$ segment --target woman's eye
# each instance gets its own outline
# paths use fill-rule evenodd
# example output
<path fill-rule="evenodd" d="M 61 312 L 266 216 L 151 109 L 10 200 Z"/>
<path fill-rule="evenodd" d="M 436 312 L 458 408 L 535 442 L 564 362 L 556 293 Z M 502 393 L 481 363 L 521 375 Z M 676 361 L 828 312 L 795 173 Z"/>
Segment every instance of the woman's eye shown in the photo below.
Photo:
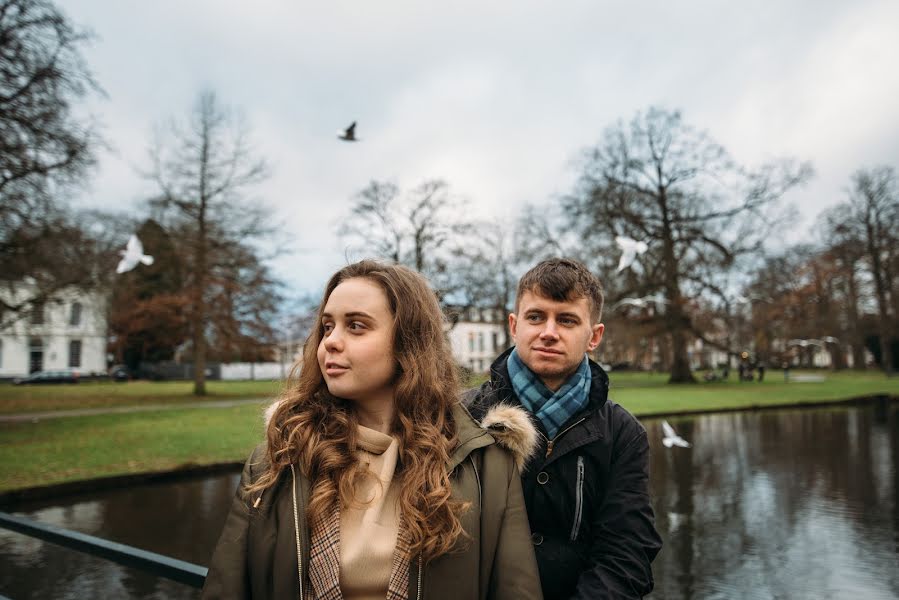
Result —
<path fill-rule="evenodd" d="M 325 323 L 323 326 L 323 330 L 325 334 L 328 334 L 334 327 L 332 323 Z"/>
<path fill-rule="evenodd" d="M 364 329 L 365 327 L 363 323 L 356 321 L 354 321 L 349 324 L 348 328 L 353 331 L 360 331 Z"/>

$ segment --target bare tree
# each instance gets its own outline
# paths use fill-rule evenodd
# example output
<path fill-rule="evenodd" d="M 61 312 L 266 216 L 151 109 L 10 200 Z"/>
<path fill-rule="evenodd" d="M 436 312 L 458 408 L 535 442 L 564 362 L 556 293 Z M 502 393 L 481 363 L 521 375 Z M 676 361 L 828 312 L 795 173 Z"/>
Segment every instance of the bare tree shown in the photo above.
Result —
<path fill-rule="evenodd" d="M 464 217 L 464 201 L 451 194 L 448 184 L 441 180 L 426 180 L 405 194 L 394 183 L 373 181 L 357 195 L 349 216 L 337 232 L 340 236 L 364 252 L 369 252 L 380 258 L 408 266 L 428 277 L 442 300 L 452 295 L 456 288 L 452 271 L 456 242 L 471 231 L 472 223 Z"/>
<path fill-rule="evenodd" d="M 715 293 L 714 274 L 730 268 L 737 256 L 757 251 L 774 224 L 778 200 L 790 189 L 811 175 L 811 167 L 783 161 L 767 165 L 750 172 L 736 165 L 722 146 L 682 121 L 680 113 L 652 108 L 644 114 L 638 114 L 626 127 L 622 122 L 607 130 L 600 144 L 585 153 L 583 170 L 574 194 L 564 201 L 571 228 L 579 232 L 588 252 L 610 256 L 618 255 L 613 242 L 618 234 L 647 242 L 649 249 L 640 259 L 642 275 L 627 271 L 624 276 L 634 280 L 627 287 L 662 290 L 667 301 L 664 320 L 671 347 L 670 383 L 693 382 L 687 351 L 688 338 L 697 325 L 691 321 L 688 299 Z"/>
<path fill-rule="evenodd" d="M 854 173 L 848 200 L 836 208 L 846 236 L 861 247 L 873 285 L 878 315 L 881 362 L 884 371 L 890 376 L 893 372 L 892 338 L 896 335 L 896 320 L 895 310 L 897 282 L 893 267 L 897 260 L 896 244 L 899 239 L 899 198 L 895 170 L 891 167 L 882 166 L 868 170 L 863 169 Z"/>
<path fill-rule="evenodd" d="M 5 321 L 28 309 L 31 303 L 47 301 L 61 288 L 84 282 L 85 270 L 71 267 L 86 263 L 80 259 L 71 264 L 47 249 L 65 247 L 72 236 L 72 222 L 57 205 L 69 186 L 80 184 L 94 162 L 93 148 L 99 140 L 92 126 L 73 114 L 73 105 L 99 90 L 81 55 L 81 48 L 89 39 L 89 34 L 75 27 L 52 2 L 41 0 L 0 0 L 0 279 L 9 286 L 28 277 L 33 284 L 34 295 L 20 302 L 0 301 L 0 311 L 6 312 Z"/>
<path fill-rule="evenodd" d="M 184 250 L 186 266 L 186 284 L 189 294 L 192 348 L 194 361 L 194 394 L 205 395 L 205 370 L 207 358 L 207 333 L 212 321 L 211 306 L 222 299 L 223 282 L 234 283 L 238 289 L 246 289 L 261 282 L 253 276 L 245 279 L 236 276 L 242 268 L 234 261 L 246 263 L 247 253 L 256 257 L 248 243 L 271 231 L 266 207 L 246 196 L 247 190 L 267 177 L 268 171 L 266 163 L 252 154 L 246 126 L 234 112 L 222 106 L 212 91 L 204 91 L 200 95 L 188 120 L 183 123 L 172 121 L 167 128 L 160 130 L 151 153 L 153 168 L 149 175 L 158 185 L 162 194 L 151 202 L 160 220 L 176 233 L 175 238 Z"/>

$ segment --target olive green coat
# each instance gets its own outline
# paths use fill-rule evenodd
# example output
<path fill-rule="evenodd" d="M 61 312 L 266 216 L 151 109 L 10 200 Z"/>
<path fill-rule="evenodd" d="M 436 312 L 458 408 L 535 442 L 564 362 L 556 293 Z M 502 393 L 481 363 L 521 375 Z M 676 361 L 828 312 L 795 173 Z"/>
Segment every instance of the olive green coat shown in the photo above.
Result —
<path fill-rule="evenodd" d="M 449 462 L 454 498 L 471 502 L 471 509 L 460 518 L 471 540 L 460 542 L 460 549 L 438 558 L 420 568 L 420 560 L 413 558 L 410 565 L 408 598 L 414 600 L 434 600 L 541 599 L 542 595 L 522 494 L 517 464 L 523 461 L 534 445 L 535 433 L 527 418 L 483 420 L 491 429 L 480 428 L 461 405 L 454 408 L 460 442 Z M 239 488 L 213 556 L 202 595 L 206 599 L 231 598 L 296 599 L 300 597 L 299 561 L 302 566 L 304 588 L 308 587 L 309 532 L 304 515 L 310 492 L 310 483 L 299 471 L 285 470 L 272 487 L 265 491 L 255 508 L 242 494 L 243 487 L 257 478 L 263 469 L 265 446 L 256 449 L 244 468 Z"/>

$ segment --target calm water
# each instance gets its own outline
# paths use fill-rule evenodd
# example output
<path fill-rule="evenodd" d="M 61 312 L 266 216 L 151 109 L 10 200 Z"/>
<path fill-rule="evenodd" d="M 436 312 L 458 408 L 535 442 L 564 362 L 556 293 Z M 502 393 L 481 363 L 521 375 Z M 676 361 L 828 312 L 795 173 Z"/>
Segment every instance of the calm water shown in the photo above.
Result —
<path fill-rule="evenodd" d="M 884 413 L 866 407 L 717 415 L 670 421 L 681 435 L 693 443 L 693 449 L 666 449 L 661 443 L 661 421 L 645 421 L 652 441 L 652 486 L 658 526 L 666 545 L 654 564 L 656 589 L 651 599 L 816 598 L 899 599 L 899 408 L 895 405 Z M 49 504 L 19 507 L 18 514 L 206 565 L 219 532 L 238 479 L 233 475 L 111 492 Z M 0 529 L 0 593 L 11 598 L 197 598 L 197 591 Z"/>

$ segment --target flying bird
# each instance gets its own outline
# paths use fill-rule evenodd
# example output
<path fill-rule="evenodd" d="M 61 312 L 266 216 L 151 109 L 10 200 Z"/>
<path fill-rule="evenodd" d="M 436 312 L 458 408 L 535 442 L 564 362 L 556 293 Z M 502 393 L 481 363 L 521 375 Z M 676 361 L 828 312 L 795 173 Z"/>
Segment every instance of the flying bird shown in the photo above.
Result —
<path fill-rule="evenodd" d="M 624 298 L 615 304 L 612 308 L 613 311 L 623 306 L 631 306 L 639 308 L 644 308 L 651 303 L 658 305 L 663 304 L 667 304 L 667 301 L 660 292 L 655 294 L 637 298 L 628 297 Z"/>
<path fill-rule="evenodd" d="M 799 346 L 804 348 L 810 346 L 819 346 L 823 347 L 824 345 L 821 340 L 813 339 L 792 339 L 787 342 L 787 346 Z"/>
<path fill-rule="evenodd" d="M 337 136 L 340 139 L 344 141 L 353 142 L 360 141 L 355 135 L 356 122 L 354 120 L 351 125 L 344 130 L 338 131 Z"/>
<path fill-rule="evenodd" d="M 839 341 L 838 339 L 832 336 L 824 336 L 822 339 L 823 342 L 826 343 L 836 344 L 840 342 Z"/>
<path fill-rule="evenodd" d="M 637 241 L 625 236 L 618 236 L 614 239 L 622 250 L 622 255 L 616 272 L 619 272 L 626 268 L 630 267 L 638 254 L 642 254 L 647 251 L 648 245 L 642 241 Z"/>
<path fill-rule="evenodd" d="M 678 435 L 670 424 L 665 419 L 662 424 L 664 435 L 662 442 L 666 448 L 670 448 L 673 446 L 677 446 L 687 448 L 691 447 L 691 444 Z"/>
<path fill-rule="evenodd" d="M 122 258 L 118 264 L 116 271 L 117 274 L 121 274 L 135 268 L 140 262 L 146 265 L 152 265 L 154 261 L 153 257 L 143 253 L 143 247 L 141 242 L 136 235 L 132 234 L 130 237 L 125 250 L 120 251 Z"/>

